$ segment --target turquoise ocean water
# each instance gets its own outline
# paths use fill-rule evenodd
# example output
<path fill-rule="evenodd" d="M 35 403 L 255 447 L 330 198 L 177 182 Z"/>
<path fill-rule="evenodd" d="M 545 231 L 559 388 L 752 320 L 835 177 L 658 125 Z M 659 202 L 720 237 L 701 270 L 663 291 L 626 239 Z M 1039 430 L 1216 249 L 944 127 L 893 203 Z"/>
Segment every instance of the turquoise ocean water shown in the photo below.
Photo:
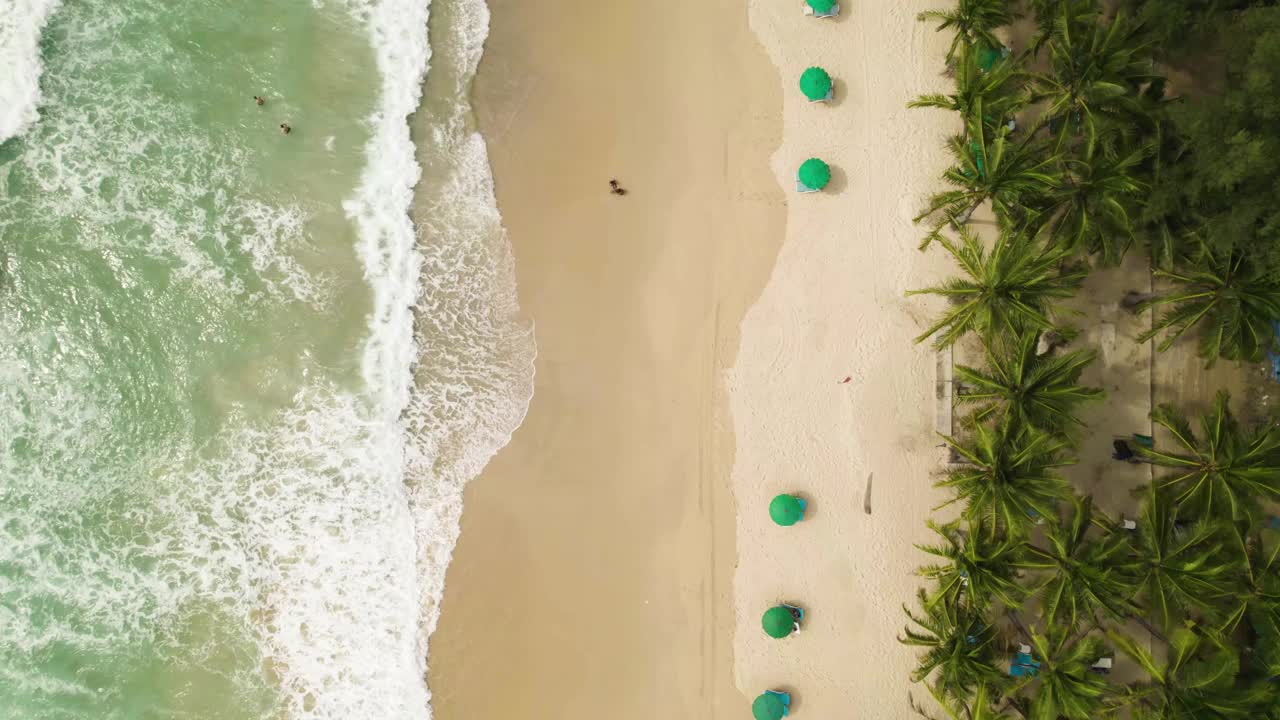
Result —
<path fill-rule="evenodd" d="M 510 255 L 494 203 L 484 145 L 471 123 L 466 94 L 487 33 L 487 9 L 475 0 L 55 0 L 0 0 L 0 398 L 0 720 L 215 718 L 427 718 L 427 647 L 461 510 L 461 490 L 521 421 L 531 389 L 532 335 L 517 309 Z"/>

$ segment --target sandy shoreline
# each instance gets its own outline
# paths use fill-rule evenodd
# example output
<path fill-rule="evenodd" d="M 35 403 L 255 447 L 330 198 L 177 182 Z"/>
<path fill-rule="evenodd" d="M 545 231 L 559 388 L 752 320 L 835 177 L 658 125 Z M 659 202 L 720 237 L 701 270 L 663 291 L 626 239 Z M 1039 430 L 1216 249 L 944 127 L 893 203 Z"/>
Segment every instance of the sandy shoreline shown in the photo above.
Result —
<path fill-rule="evenodd" d="M 940 172 L 950 116 L 904 108 L 911 96 L 947 87 L 938 70 L 947 40 L 914 19 L 929 1 L 902 7 L 852 7 L 836 22 L 804 18 L 797 3 L 754 3 L 748 11 L 728 3 L 584 8 L 559 0 L 531 9 L 495 0 L 491 40 L 477 80 L 476 103 L 494 167 L 498 200 L 514 246 L 522 308 L 536 320 L 539 350 L 535 396 L 525 423 L 466 494 L 462 537 L 448 575 L 441 625 L 433 638 L 429 680 L 437 718 L 743 717 L 752 696 L 769 686 L 795 690 L 797 711 L 836 717 L 874 701 L 876 718 L 906 718 L 912 652 L 896 643 L 903 603 L 914 594 L 924 516 L 935 503 L 935 353 L 910 343 L 929 307 L 902 297 L 948 270 L 944 258 L 915 251 L 920 232 L 910 221 Z M 777 644 L 758 631 L 759 613 L 778 599 L 804 603 L 812 612 L 805 634 Z M 764 508 L 769 496 L 798 489 L 814 500 L 810 520 L 788 531 L 770 525 Z M 828 194 L 800 197 L 790 192 L 797 163 L 820 154 L 836 167 Z M 836 76 L 836 102 L 815 107 L 792 90 L 796 76 L 817 61 Z M 610 198 L 603 183 L 615 174 L 633 194 Z M 877 476 L 870 517 L 862 512 L 866 476 Z"/>
<path fill-rule="evenodd" d="M 466 492 L 461 538 L 448 573 L 440 626 L 432 638 L 429 679 L 437 719 L 739 717 L 748 701 L 734 686 L 732 661 L 734 536 L 733 498 L 728 482 L 733 446 L 722 377 L 737 355 L 739 321 L 764 285 L 783 235 L 783 194 L 768 169 L 769 154 L 780 142 L 780 80 L 752 35 L 742 6 L 727 1 L 590 4 L 553 0 L 533 4 L 493 0 L 491 33 L 474 91 L 480 127 L 489 145 L 498 201 L 513 244 L 521 307 L 535 321 L 538 349 L 534 398 L 523 426 Z M 611 176 L 631 191 L 624 199 L 608 195 Z"/>

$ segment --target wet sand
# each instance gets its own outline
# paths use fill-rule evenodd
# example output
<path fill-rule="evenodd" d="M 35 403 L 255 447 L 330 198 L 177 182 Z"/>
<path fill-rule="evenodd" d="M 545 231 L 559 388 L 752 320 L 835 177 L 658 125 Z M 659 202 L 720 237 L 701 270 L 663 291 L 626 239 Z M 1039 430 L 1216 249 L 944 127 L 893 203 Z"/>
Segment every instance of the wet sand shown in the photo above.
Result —
<path fill-rule="evenodd" d="M 492 31 L 474 88 L 480 127 L 489 144 L 497 197 L 514 250 L 521 307 L 535 322 L 538 352 L 534 398 L 523 426 L 466 492 L 461 538 L 449 570 L 440 624 L 431 641 L 429 681 L 436 720 L 742 717 L 751 700 L 736 689 L 732 673 L 734 505 L 728 477 L 735 449 L 722 378 L 736 360 L 739 321 L 765 284 L 783 236 L 784 196 L 767 166 L 781 133 L 780 79 L 751 33 L 743 6 L 728 1 L 623 3 L 492 0 Z M 610 195 L 608 179 L 619 179 L 629 194 Z"/>

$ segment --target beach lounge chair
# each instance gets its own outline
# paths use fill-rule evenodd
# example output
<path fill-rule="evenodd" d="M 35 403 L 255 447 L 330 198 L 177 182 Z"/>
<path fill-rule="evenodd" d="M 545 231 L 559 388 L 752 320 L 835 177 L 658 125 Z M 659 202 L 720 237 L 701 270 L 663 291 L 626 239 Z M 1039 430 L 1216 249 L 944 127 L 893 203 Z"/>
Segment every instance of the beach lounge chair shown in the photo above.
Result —
<path fill-rule="evenodd" d="M 816 193 L 821 191 L 817 189 L 811 188 L 803 184 L 801 181 L 797 180 L 796 185 L 797 192 L 802 193 Z"/>
<path fill-rule="evenodd" d="M 839 15 L 840 7 L 838 3 L 831 6 L 830 9 L 824 12 L 817 12 L 807 1 L 803 5 L 803 11 L 805 15 L 817 18 L 833 18 Z"/>
<path fill-rule="evenodd" d="M 802 621 L 804 617 L 804 610 L 803 608 L 785 603 L 778 603 L 782 606 L 792 611 L 793 616 L 797 622 Z"/>
<path fill-rule="evenodd" d="M 832 86 L 824 97 L 809 100 L 810 103 L 823 103 L 831 101 L 834 97 L 834 86 Z"/>
<path fill-rule="evenodd" d="M 1099 674 L 1108 674 L 1112 671 L 1114 657 L 1103 657 L 1090 666 L 1090 670 Z"/>
<path fill-rule="evenodd" d="M 1269 352 L 1266 358 L 1270 361 L 1271 375 L 1273 380 L 1280 382 L 1280 353 L 1274 352 Z M 1272 326 L 1276 337 L 1280 340 L 1280 321 L 1273 321 Z"/>
<path fill-rule="evenodd" d="M 1033 659 L 1031 655 L 1032 648 L 1028 645 L 1022 643 L 1010 666 L 1009 677 L 1032 677 L 1036 675 L 1040 666 L 1040 662 Z"/>
<path fill-rule="evenodd" d="M 784 716 L 789 715 L 789 711 L 791 700 L 790 694 L 782 691 L 766 690 L 765 694 L 773 696 L 780 700 L 784 708 L 783 712 Z"/>

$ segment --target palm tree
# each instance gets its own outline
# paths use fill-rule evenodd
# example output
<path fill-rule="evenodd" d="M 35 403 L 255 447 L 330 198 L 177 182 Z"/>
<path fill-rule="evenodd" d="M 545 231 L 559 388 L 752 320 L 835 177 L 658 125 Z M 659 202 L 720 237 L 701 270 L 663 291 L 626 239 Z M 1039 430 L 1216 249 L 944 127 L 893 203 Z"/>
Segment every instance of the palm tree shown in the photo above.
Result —
<path fill-rule="evenodd" d="M 972 418 L 980 422 L 990 419 L 1015 427 L 1028 426 L 1042 430 L 1058 432 L 1070 425 L 1084 425 L 1073 413 L 1080 404 L 1101 398 L 1104 394 L 1101 389 L 1077 385 L 1081 374 L 1097 355 L 1091 351 L 1075 351 L 1059 355 L 1054 353 L 1037 355 L 1040 332 L 1026 332 L 1010 342 L 996 342 L 984 337 L 983 343 L 987 362 L 984 370 L 962 365 L 955 366 L 955 374 L 963 384 L 956 398 L 962 404 L 977 404 Z"/>
<path fill-rule="evenodd" d="M 913 341 L 919 343 L 943 329 L 935 344 L 936 348 L 949 346 L 967 332 L 974 331 L 987 335 L 1007 333 L 1018 334 L 1052 327 L 1052 306 L 1055 301 L 1071 297 L 1084 280 L 1087 270 L 1078 266 L 1062 267 L 1062 253 L 1042 250 L 1029 236 L 1002 231 L 988 252 L 977 235 L 967 228 L 960 228 L 959 243 L 940 235 L 939 242 L 961 268 L 966 277 L 953 278 L 939 286 L 909 291 L 906 295 L 931 294 L 945 296 L 955 305 Z"/>
<path fill-rule="evenodd" d="M 1121 15 L 1106 21 L 1098 11 L 1095 2 L 1057 2 L 1052 29 L 1041 41 L 1047 49 L 1051 72 L 1037 75 L 1035 101 L 1045 101 L 1046 107 L 1040 122 L 1060 126 L 1057 143 L 1061 146 L 1072 131 L 1083 133 L 1085 147 L 1095 145 L 1103 122 L 1110 120 L 1118 127 L 1136 120 L 1147 124 L 1146 107 L 1141 95 L 1143 87 L 1161 78 L 1154 71 L 1153 44 L 1143 36 L 1141 27 Z"/>
<path fill-rule="evenodd" d="M 1173 492 L 1173 501 L 1185 509 L 1252 525 L 1260 512 L 1258 500 L 1280 500 L 1280 427 L 1269 421 L 1250 431 L 1241 430 L 1229 407 L 1230 396 L 1225 390 L 1216 394 L 1210 414 L 1201 417 L 1201 437 L 1197 438 L 1185 417 L 1169 405 L 1160 405 L 1151 415 L 1154 422 L 1168 430 L 1177 447 L 1172 450 L 1138 448 L 1140 456 L 1155 465 L 1172 469 L 1172 473 L 1156 479 L 1157 488 Z"/>
<path fill-rule="evenodd" d="M 936 238 L 941 227 L 949 225 L 964 225 L 983 202 L 990 201 L 997 216 L 1022 217 L 1028 207 L 1038 204 L 1062 183 L 1061 170 L 1057 156 L 1047 144 L 1034 138 L 1029 134 L 1019 141 L 1011 140 L 1009 128 L 1001 127 L 990 133 L 983 116 L 966 118 L 966 132 L 948 139 L 948 148 L 956 163 L 944 172 L 943 179 L 955 189 L 937 193 L 930 198 L 927 208 L 915 218 L 916 223 L 931 216 L 936 219 L 933 230 L 921 245 L 926 246 Z"/>
<path fill-rule="evenodd" d="M 1064 439 L 1027 428 L 990 428 L 980 425 L 973 428 L 971 440 L 963 443 L 949 436 L 942 436 L 948 445 L 967 461 L 967 465 L 951 471 L 936 486 L 952 490 L 955 496 L 943 506 L 960 501 L 966 504 L 961 515 L 971 523 L 980 524 L 993 539 L 1001 532 L 1014 537 L 1025 536 L 1028 525 L 1037 517 L 1045 518 L 1054 516 L 1057 502 L 1070 496 L 1068 485 L 1053 469 L 1073 463 L 1067 455 L 1069 445 Z"/>
<path fill-rule="evenodd" d="M 917 595 L 924 612 L 917 615 L 904 605 L 904 611 L 918 629 L 906 627 L 899 641 L 907 645 L 926 648 L 911 676 L 912 682 L 922 682 L 937 672 L 934 687 L 945 696 L 955 698 L 966 698 L 972 689 L 985 683 L 998 683 L 1001 679 L 1000 673 L 993 663 L 993 631 L 984 614 L 971 609 L 938 603 L 930 604 L 926 593 L 922 588 Z"/>
<path fill-rule="evenodd" d="M 1076 23 L 1081 23 L 1096 17 L 1098 13 L 1098 6 L 1090 0 L 1029 0 L 1028 7 L 1037 27 L 1031 46 L 1032 53 L 1038 55 L 1053 34 L 1064 12 Z"/>
<path fill-rule="evenodd" d="M 1007 608 L 1018 607 L 1026 592 L 1015 578 L 1023 543 L 1007 537 L 1001 538 L 978 523 L 963 529 L 956 523 L 941 526 L 929 519 L 928 526 L 943 539 L 943 543 L 934 545 L 916 545 L 920 550 L 942 559 L 944 563 L 924 566 L 916 570 L 918 574 L 936 581 L 939 589 L 929 598 L 929 606 L 940 602 L 952 605 L 963 605 L 976 610 L 986 609 L 993 600 L 998 600 Z"/>
<path fill-rule="evenodd" d="M 992 31 L 998 28 L 1009 24 L 1019 16 L 1012 10 L 1010 0 L 958 0 L 956 7 L 950 10 L 937 10 L 921 12 L 918 16 L 919 21 L 939 20 L 936 31 L 954 30 L 955 34 L 946 56 L 946 62 L 950 64 L 958 49 L 977 44 L 984 44 L 988 47 L 1000 47 L 1001 43 Z"/>
<path fill-rule="evenodd" d="M 1045 548 L 1033 545 L 1027 546 L 1024 567 L 1046 572 L 1045 578 L 1036 591 L 1041 598 L 1042 617 L 1049 626 L 1074 627 L 1083 621 L 1100 626 L 1099 612 L 1104 613 L 1112 619 L 1119 619 L 1136 614 L 1137 608 L 1132 599 L 1136 589 L 1131 578 L 1124 573 L 1123 566 L 1128 547 L 1124 538 L 1108 529 L 1110 523 L 1103 517 L 1096 517 L 1091 499 L 1072 496 L 1069 511 L 1062 522 L 1049 528 L 1045 535 Z M 1088 537 L 1095 526 L 1105 529 L 1100 536 Z"/>
<path fill-rule="evenodd" d="M 1232 601 L 1234 605 L 1224 626 L 1224 633 L 1235 632 L 1243 624 L 1249 639 L 1248 645 L 1262 656 L 1261 661 L 1269 666 L 1268 675 L 1280 675 L 1280 561 L 1280 545 L 1274 532 L 1268 529 L 1247 533 L 1236 527 L 1231 537 L 1236 551 L 1243 561 L 1244 575 L 1239 591 Z"/>
<path fill-rule="evenodd" d="M 1013 63 L 999 63 L 986 72 L 980 67 L 978 54 L 972 46 L 965 46 L 961 51 L 955 77 L 955 91 L 951 94 L 925 94 L 907 104 L 910 108 L 927 107 L 943 109 L 958 113 L 963 118 L 980 118 L 984 120 L 989 134 L 1025 107 L 1029 101 L 1029 94 L 1026 89 L 1028 74 Z"/>
<path fill-rule="evenodd" d="M 1193 254 L 1184 258 L 1180 269 L 1175 271 L 1156 270 L 1153 275 L 1180 284 L 1180 289 L 1151 299 L 1137 307 L 1138 313 L 1150 307 L 1173 305 L 1138 340 L 1143 342 L 1166 330 L 1173 330 L 1158 347 L 1162 351 L 1167 349 L 1180 337 L 1194 327 L 1200 326 L 1199 353 L 1211 367 L 1218 356 L 1235 361 L 1259 362 L 1276 345 L 1272 321 L 1280 316 L 1280 277 L 1251 262 L 1246 252 L 1215 249 L 1204 243 L 1195 243 Z"/>
<path fill-rule="evenodd" d="M 1111 692 L 1111 687 L 1103 677 L 1092 670 L 1092 665 L 1107 654 L 1103 641 L 1095 636 L 1077 637 L 1070 626 L 1050 625 L 1046 633 L 1041 634 L 1033 629 L 1030 639 L 1034 657 L 1041 663 L 1035 676 L 1026 678 L 1011 694 L 1032 686 L 1033 694 L 1029 703 L 1020 702 L 1018 706 L 1026 708 L 1025 716 L 1030 720 L 1091 720 L 1103 710 L 1105 697 Z"/>
<path fill-rule="evenodd" d="M 1250 720 L 1264 716 L 1276 695 L 1268 685 L 1258 683 L 1238 684 L 1239 656 L 1221 636 L 1205 631 L 1197 632 L 1190 628 L 1180 627 L 1171 634 L 1165 663 L 1159 665 L 1148 650 L 1123 633 L 1109 632 L 1109 636 L 1119 649 L 1134 660 L 1145 672 L 1151 680 L 1126 688 L 1124 700 L 1134 720 Z"/>
<path fill-rule="evenodd" d="M 1170 497 L 1151 486 L 1148 491 L 1136 528 L 1131 534 L 1131 544 L 1136 553 L 1125 566 L 1139 587 L 1140 598 L 1158 627 L 1167 630 L 1189 614 L 1198 612 L 1213 615 L 1215 605 L 1232 595 L 1238 576 L 1240 561 L 1225 541 L 1229 529 L 1214 520 L 1180 521 Z"/>
<path fill-rule="evenodd" d="M 1144 186 L 1136 178 L 1139 167 L 1151 150 L 1145 147 L 1134 149 L 1122 154 L 1111 152 L 1101 144 L 1085 147 L 1080 158 L 1064 158 L 1064 180 L 1052 194 L 1045 213 L 1049 219 L 1045 231 L 1052 243 L 1082 254 L 1101 254 L 1103 264 L 1118 265 L 1134 241 L 1134 223 L 1130 213 L 1131 205 Z"/>
<path fill-rule="evenodd" d="M 991 694 L 986 682 L 978 684 L 971 702 L 958 701 L 947 698 L 934 688 L 929 686 L 930 692 L 939 706 L 951 720 L 1008 720 L 1008 715 L 993 708 Z M 928 720 L 936 720 L 923 709 L 909 693 L 909 701 L 916 714 Z"/>

